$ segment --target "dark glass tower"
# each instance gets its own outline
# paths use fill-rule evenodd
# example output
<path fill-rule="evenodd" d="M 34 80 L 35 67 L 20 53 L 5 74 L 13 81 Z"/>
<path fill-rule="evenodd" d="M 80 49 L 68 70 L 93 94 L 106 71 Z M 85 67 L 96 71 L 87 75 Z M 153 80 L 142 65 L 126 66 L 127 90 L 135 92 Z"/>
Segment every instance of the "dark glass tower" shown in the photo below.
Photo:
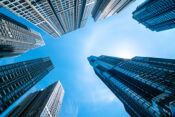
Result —
<path fill-rule="evenodd" d="M 99 21 L 103 19 L 111 16 L 122 11 L 124 9 L 131 3 L 135 1 L 136 0 L 96 0 L 96 2 L 92 12 L 92 17 L 93 17 L 95 21 Z"/>
<path fill-rule="evenodd" d="M 126 110 L 132 117 L 163 117 L 172 116 L 175 111 L 175 60 L 157 58 L 139 57 L 135 57 L 131 59 L 124 59 L 115 57 L 103 56 L 98 57 L 92 56 L 88 58 L 90 63 L 93 67 L 95 72 L 98 76 L 111 90 L 121 101 L 123 103 Z"/>
<path fill-rule="evenodd" d="M 46 89 L 38 91 L 35 92 L 30 94 L 20 103 L 5 116 L 7 117 L 59 117 L 59 113 L 60 111 L 63 98 L 64 94 L 64 90 L 60 82 L 58 81 L 51 85 L 46 88 Z"/>
<path fill-rule="evenodd" d="M 133 18 L 139 22 L 140 23 L 144 25 L 148 28 L 153 31 L 161 31 L 169 29 L 175 28 L 175 1 L 173 0 L 147 0 L 139 6 L 137 8 L 133 13 Z"/>
<path fill-rule="evenodd" d="M 0 113 L 1 113 L 5 110 L 14 102 L 19 98 L 33 86 L 38 82 L 45 76 L 47 75 L 49 71 L 51 71 L 54 67 L 51 61 L 47 56 L 46 58 L 42 58 L 26 61 L 8 65 L 0 66 Z"/>
<path fill-rule="evenodd" d="M 5 57 L 10 57 L 17 56 L 30 50 L 33 49 L 40 47 L 45 45 L 43 40 L 40 34 L 40 33 L 37 32 L 18 22 L 0 13 L 0 58 Z"/>

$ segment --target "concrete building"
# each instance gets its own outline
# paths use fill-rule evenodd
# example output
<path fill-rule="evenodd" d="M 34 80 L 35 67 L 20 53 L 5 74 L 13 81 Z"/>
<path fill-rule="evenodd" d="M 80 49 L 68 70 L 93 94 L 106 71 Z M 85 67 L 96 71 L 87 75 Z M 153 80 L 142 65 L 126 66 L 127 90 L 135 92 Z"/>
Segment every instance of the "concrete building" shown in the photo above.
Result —
<path fill-rule="evenodd" d="M 92 9 L 94 4 L 94 0 L 1 0 L 0 2 L 0 6 L 2 6 L 8 9 L 17 15 L 22 17 L 35 25 L 55 38 L 57 38 L 71 31 L 75 30 L 84 26 Z"/>
<path fill-rule="evenodd" d="M 111 16 L 122 11 L 124 9 L 130 4 L 136 0 L 97 0 L 97 1 L 94 7 L 92 12 L 92 16 L 96 22 L 97 22 L 103 19 Z"/>
<path fill-rule="evenodd" d="M 45 44 L 40 34 L 37 32 L 18 22 L 0 13 L 0 48 L 0 58 L 6 57 L 10 57 L 17 56 L 30 50 L 33 49 L 40 47 L 45 45 Z"/>

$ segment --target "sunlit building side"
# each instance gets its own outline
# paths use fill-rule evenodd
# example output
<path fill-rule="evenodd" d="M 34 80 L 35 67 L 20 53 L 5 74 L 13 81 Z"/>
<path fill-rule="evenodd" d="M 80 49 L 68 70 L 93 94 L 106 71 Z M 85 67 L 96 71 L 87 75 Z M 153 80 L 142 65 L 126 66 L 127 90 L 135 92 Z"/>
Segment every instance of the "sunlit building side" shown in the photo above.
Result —
<path fill-rule="evenodd" d="M 49 86 L 43 90 L 38 91 L 31 93 L 21 102 L 13 109 L 5 116 L 7 117 L 59 117 L 59 113 L 60 111 L 63 98 L 64 94 L 64 90 L 60 82 L 59 81 Z"/>
<path fill-rule="evenodd" d="M 97 0 L 97 1 L 94 7 L 92 12 L 92 16 L 96 22 L 97 22 L 103 19 L 111 16 L 117 13 L 119 13 L 129 5 L 135 1 L 136 0 Z"/>
<path fill-rule="evenodd" d="M 1 0 L 0 2 L 0 6 L 4 7 L 11 11 L 17 15 L 22 17 L 49 34 L 53 37 L 56 38 L 61 37 L 62 35 L 77 29 L 85 26 L 86 22 L 91 11 L 94 5 L 94 0 Z"/>
<path fill-rule="evenodd" d="M 45 44 L 40 34 L 37 32 L 18 22 L 12 19 L 7 16 L 0 13 L 0 58 L 6 57 L 10 57 L 17 56 L 30 50 L 33 49 L 40 47 L 45 45 Z"/>

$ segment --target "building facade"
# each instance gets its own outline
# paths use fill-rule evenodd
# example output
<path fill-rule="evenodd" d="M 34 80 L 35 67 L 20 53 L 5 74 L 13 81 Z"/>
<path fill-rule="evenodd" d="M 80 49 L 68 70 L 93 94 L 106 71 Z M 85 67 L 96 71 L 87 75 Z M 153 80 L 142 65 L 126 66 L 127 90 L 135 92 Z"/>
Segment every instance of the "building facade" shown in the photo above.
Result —
<path fill-rule="evenodd" d="M 30 50 L 30 49 L 34 49 L 38 47 L 43 46 L 45 45 L 43 39 L 42 39 L 40 34 L 24 25 L 4 15 L 0 13 L 0 48 L 0 58 L 4 57 L 8 57 L 17 56 Z"/>
<path fill-rule="evenodd" d="M 123 104 L 127 112 L 133 117 L 174 117 L 175 111 L 175 60 L 167 59 L 156 58 L 142 57 L 135 57 L 131 59 L 124 59 L 115 57 L 103 56 L 98 57 L 92 56 L 88 58 L 90 63 L 93 67 L 96 74 L 111 90 L 120 100 Z"/>
<path fill-rule="evenodd" d="M 59 117 L 59 113 L 60 111 L 63 98 L 64 94 L 64 90 L 60 82 L 58 81 L 44 89 L 44 90 L 37 91 L 30 94 L 20 103 L 5 116 L 7 117 Z"/>
<path fill-rule="evenodd" d="M 18 99 L 26 92 L 32 87 L 49 73 L 54 67 L 49 57 L 45 57 L 47 58 L 42 58 L 26 61 L 8 65 L 0 66 L 0 113 L 4 112 L 4 111 Z"/>
<path fill-rule="evenodd" d="M 0 6 L 2 6 L 8 9 L 17 15 L 22 17 L 35 25 L 55 38 L 57 38 L 67 33 L 82 27 L 85 25 L 89 15 L 92 9 L 94 4 L 94 0 L 12 0 L 1 0 L 0 2 Z"/>
<path fill-rule="evenodd" d="M 173 0 L 147 0 L 139 6 L 137 8 L 133 13 L 133 18 L 148 28 L 153 31 L 161 31 L 169 29 L 175 28 L 175 1 Z"/>
<path fill-rule="evenodd" d="M 92 12 L 92 16 L 96 22 L 108 17 L 120 12 L 125 8 L 131 3 L 135 1 L 136 0 L 97 0 L 97 1 L 94 7 Z"/>

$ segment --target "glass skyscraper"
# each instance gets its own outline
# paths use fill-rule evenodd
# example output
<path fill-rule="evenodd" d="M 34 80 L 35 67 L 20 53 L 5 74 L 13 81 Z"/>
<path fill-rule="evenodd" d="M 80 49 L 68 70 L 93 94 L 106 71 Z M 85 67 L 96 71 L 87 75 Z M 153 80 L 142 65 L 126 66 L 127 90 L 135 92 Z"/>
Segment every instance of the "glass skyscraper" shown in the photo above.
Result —
<path fill-rule="evenodd" d="M 137 8 L 133 13 L 133 18 L 148 28 L 153 31 L 161 31 L 169 29 L 175 28 L 175 1 L 173 0 L 147 0 L 139 6 Z"/>
<path fill-rule="evenodd" d="M 4 7 L 8 9 L 17 15 L 22 17 L 35 25 L 55 38 L 57 38 L 63 35 L 64 34 L 82 27 L 85 25 L 89 15 L 92 9 L 94 4 L 94 0 L 1 0 L 0 2 L 0 6 Z"/>
<path fill-rule="evenodd" d="M 4 57 L 8 57 L 17 56 L 30 50 L 38 47 L 43 46 L 45 45 L 43 39 L 42 39 L 40 34 L 37 32 L 18 22 L 8 17 L 7 16 L 0 13 L 0 58 Z"/>
<path fill-rule="evenodd" d="M 60 82 L 58 81 L 44 89 L 44 90 L 37 91 L 30 94 L 20 103 L 5 116 L 7 117 L 59 117 L 59 113 L 60 111 L 63 98 L 64 94 L 64 90 Z"/>
<path fill-rule="evenodd" d="M 49 57 L 45 57 L 47 58 L 42 58 L 26 61 L 12 64 L 1 66 L 0 67 L 0 113 L 4 112 L 4 111 L 26 92 L 33 86 L 48 74 L 54 67 Z"/>
<path fill-rule="evenodd" d="M 133 117 L 167 117 L 171 116 L 174 117 L 175 113 L 175 60 L 167 59 L 156 58 L 142 57 L 135 57 L 131 59 L 126 59 L 114 57 L 106 56 L 94 57 L 96 56 L 92 56 L 88 58 L 90 63 L 93 67 L 96 74 L 111 90 L 120 100 L 123 104 L 127 112 Z"/>
<path fill-rule="evenodd" d="M 95 21 L 100 21 L 100 20 L 108 17 L 120 12 L 121 11 L 125 8 L 131 3 L 135 1 L 136 0 L 97 0 L 92 12 L 92 15 Z"/>

